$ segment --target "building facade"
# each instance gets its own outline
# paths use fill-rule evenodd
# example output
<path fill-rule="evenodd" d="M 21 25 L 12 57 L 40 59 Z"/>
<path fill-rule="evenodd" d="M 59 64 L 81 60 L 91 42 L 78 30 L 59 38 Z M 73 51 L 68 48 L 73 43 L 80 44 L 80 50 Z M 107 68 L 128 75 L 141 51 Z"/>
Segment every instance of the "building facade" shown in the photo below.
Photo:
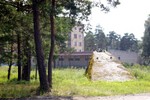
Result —
<path fill-rule="evenodd" d="M 83 52 L 84 50 L 84 39 L 83 26 L 81 25 L 79 26 L 72 27 L 74 28 L 72 30 L 69 34 L 68 47 L 73 48 L 74 48 L 76 52 Z"/>
<path fill-rule="evenodd" d="M 65 53 L 59 54 L 59 56 L 55 61 L 55 66 L 58 67 L 71 67 L 72 66 L 77 67 L 81 67 L 86 68 L 88 64 L 90 57 L 92 54 L 92 52 L 73 52 L 75 53 L 72 53 L 68 54 L 70 53 Z"/>
<path fill-rule="evenodd" d="M 55 61 L 55 66 L 58 67 L 72 67 L 70 66 L 79 67 L 86 68 L 88 65 L 89 60 L 92 54 L 92 52 L 75 52 L 73 53 L 65 53 L 59 54 L 58 58 Z M 130 65 L 135 64 L 139 64 L 139 57 L 138 53 L 134 52 L 125 51 L 117 50 L 109 50 L 108 52 L 112 54 L 115 58 L 119 60 L 123 63 L 132 64 Z"/>
<path fill-rule="evenodd" d="M 122 62 L 124 63 L 131 64 L 131 65 L 134 64 L 139 64 L 140 60 L 139 62 L 140 58 L 140 57 L 138 53 L 136 52 L 129 51 L 115 50 L 108 50 L 111 54 L 117 58 Z"/>

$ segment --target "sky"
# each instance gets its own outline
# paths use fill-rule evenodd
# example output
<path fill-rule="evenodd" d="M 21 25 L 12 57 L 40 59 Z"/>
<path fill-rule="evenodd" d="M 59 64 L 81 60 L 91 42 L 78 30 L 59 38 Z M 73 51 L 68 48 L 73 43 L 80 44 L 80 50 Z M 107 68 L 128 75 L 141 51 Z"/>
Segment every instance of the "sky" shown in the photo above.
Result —
<path fill-rule="evenodd" d="M 111 31 L 114 31 L 122 36 L 125 34 L 123 33 L 133 33 L 137 39 L 141 40 L 141 36 L 142 38 L 144 34 L 144 24 L 146 19 L 147 21 L 148 16 L 150 13 L 150 0 L 120 0 L 121 4 L 115 8 L 112 8 L 111 6 L 110 12 L 106 13 L 102 12 L 100 8 L 94 8 L 92 9 L 92 13 L 90 17 L 89 16 L 90 21 L 91 26 L 92 24 L 93 31 L 97 25 L 100 25 L 104 30 L 105 34 L 108 34 L 110 30 Z M 96 0 L 92 0 L 94 1 Z"/>

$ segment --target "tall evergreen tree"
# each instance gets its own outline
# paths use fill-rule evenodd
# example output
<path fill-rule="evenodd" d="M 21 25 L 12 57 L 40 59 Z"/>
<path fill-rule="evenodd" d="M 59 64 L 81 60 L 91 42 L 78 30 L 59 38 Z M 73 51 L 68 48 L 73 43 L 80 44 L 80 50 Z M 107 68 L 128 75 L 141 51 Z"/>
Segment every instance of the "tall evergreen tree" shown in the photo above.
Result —
<path fill-rule="evenodd" d="M 121 39 L 120 35 L 119 35 L 115 32 L 114 31 L 110 31 L 108 35 L 107 34 L 108 38 L 107 37 L 108 41 L 108 47 L 111 49 L 119 49 L 120 43 L 120 39 Z"/>
<path fill-rule="evenodd" d="M 142 50 L 143 63 L 146 65 L 150 64 L 150 15 L 146 21 L 145 20 L 145 24 L 144 27 L 145 25 L 145 30 L 143 40 L 143 52 Z"/>
<path fill-rule="evenodd" d="M 34 35 L 35 45 L 36 51 L 37 61 L 39 74 L 40 80 L 40 90 L 44 91 L 46 91 L 44 92 L 49 91 L 49 87 L 46 75 L 46 71 L 45 67 L 44 56 L 43 52 L 42 43 L 40 32 L 40 22 L 39 9 L 39 5 L 42 3 L 37 0 L 32 0 L 33 6 L 33 14 L 34 30 Z"/>
<path fill-rule="evenodd" d="M 137 42 L 138 42 L 133 33 L 128 34 L 130 33 L 125 33 L 123 37 L 121 38 L 120 45 L 120 49 L 126 51 L 128 50 L 133 51 L 137 51 L 137 47 L 138 49 L 137 45 L 138 47 Z"/>
<path fill-rule="evenodd" d="M 84 41 L 85 45 L 84 43 L 85 51 L 92 51 L 96 49 L 95 44 L 95 40 L 94 42 L 95 38 L 94 40 L 94 35 L 90 30 L 87 34 L 86 32 L 86 36 L 84 37 Z"/>
<path fill-rule="evenodd" d="M 96 28 L 95 39 L 96 49 L 106 49 L 107 43 L 107 41 L 104 33 L 101 27 L 98 25 Z"/>

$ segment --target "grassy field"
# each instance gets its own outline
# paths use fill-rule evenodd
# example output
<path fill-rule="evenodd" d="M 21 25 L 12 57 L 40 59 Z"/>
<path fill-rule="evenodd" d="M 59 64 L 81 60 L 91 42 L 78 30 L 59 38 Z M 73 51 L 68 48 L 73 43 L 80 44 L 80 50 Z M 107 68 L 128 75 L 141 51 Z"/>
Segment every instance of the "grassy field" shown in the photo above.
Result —
<path fill-rule="evenodd" d="M 148 66 L 140 66 L 136 65 L 138 66 L 128 66 L 128 68 L 137 79 L 131 81 L 123 82 L 109 82 L 101 81 L 93 82 L 87 79 L 84 75 L 85 69 L 66 69 L 54 69 L 53 72 L 53 86 L 52 93 L 50 93 L 50 95 L 61 96 L 102 96 L 113 95 L 128 94 L 145 93 L 150 92 L 150 67 Z M 16 78 L 17 78 L 17 68 L 15 67 L 12 68 L 12 71 L 11 78 L 8 82 L 7 77 L 7 73 L 8 67 L 0 67 L 0 98 L 14 98 L 27 97 L 34 96 L 36 93 L 37 89 L 39 85 L 39 81 L 34 79 L 34 71 L 32 71 L 31 77 L 31 81 L 29 82 L 22 81 L 18 82 Z M 46 94 L 44 95 L 49 95 L 47 94 Z"/>

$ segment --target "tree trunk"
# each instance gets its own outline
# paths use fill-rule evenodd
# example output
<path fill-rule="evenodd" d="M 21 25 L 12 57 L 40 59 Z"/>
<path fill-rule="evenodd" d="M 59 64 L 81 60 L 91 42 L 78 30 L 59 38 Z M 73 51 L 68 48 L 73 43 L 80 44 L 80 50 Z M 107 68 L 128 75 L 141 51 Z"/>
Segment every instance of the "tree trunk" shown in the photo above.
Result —
<path fill-rule="evenodd" d="M 8 76 L 7 78 L 9 81 L 11 73 L 11 69 L 12 65 L 10 63 L 9 65 L 8 72 Z"/>
<path fill-rule="evenodd" d="M 55 24 L 54 19 L 55 21 L 54 17 L 55 9 L 55 0 L 51 0 L 51 2 L 52 6 L 51 4 L 52 10 L 50 15 L 50 19 L 51 33 L 51 43 L 49 56 L 48 65 L 48 80 L 50 88 L 52 88 L 52 68 L 53 56 L 54 52 L 55 38 Z"/>
<path fill-rule="evenodd" d="M 10 57 L 11 55 L 10 59 L 8 71 L 8 77 L 7 77 L 9 81 L 11 73 L 11 69 L 13 62 L 12 63 L 13 57 L 12 59 L 13 53 L 13 43 L 11 43 L 11 52 Z"/>
<path fill-rule="evenodd" d="M 24 45 L 24 52 L 25 58 L 23 67 L 22 72 L 22 80 L 30 81 L 30 76 L 31 62 L 31 49 L 28 42 L 29 42 L 28 39 L 24 42 L 26 42 Z"/>
<path fill-rule="evenodd" d="M 18 53 L 18 57 L 17 61 L 18 69 L 18 81 L 22 80 L 21 79 L 21 43 L 20 38 L 21 38 L 19 33 L 17 33 L 17 39 Z"/>
<path fill-rule="evenodd" d="M 30 81 L 30 77 L 31 67 L 31 56 L 29 52 L 28 55 L 27 63 L 24 67 L 24 69 L 23 73 L 24 73 L 22 77 L 23 80 Z"/>
<path fill-rule="evenodd" d="M 37 81 L 37 76 L 38 72 L 37 74 L 38 69 L 36 64 L 35 74 L 35 78 Z"/>
<path fill-rule="evenodd" d="M 54 69 L 56 68 L 56 61 L 57 60 L 53 59 Z"/>
<path fill-rule="evenodd" d="M 45 92 L 49 91 L 49 87 L 46 76 L 46 71 L 44 61 L 44 57 L 42 45 L 42 41 L 40 35 L 40 31 L 39 16 L 39 11 L 38 4 L 38 0 L 32 0 L 33 4 L 33 14 L 34 30 L 34 36 L 35 44 L 36 52 L 37 62 L 39 74 L 40 84 L 40 91 L 41 89 L 44 93 Z"/>

